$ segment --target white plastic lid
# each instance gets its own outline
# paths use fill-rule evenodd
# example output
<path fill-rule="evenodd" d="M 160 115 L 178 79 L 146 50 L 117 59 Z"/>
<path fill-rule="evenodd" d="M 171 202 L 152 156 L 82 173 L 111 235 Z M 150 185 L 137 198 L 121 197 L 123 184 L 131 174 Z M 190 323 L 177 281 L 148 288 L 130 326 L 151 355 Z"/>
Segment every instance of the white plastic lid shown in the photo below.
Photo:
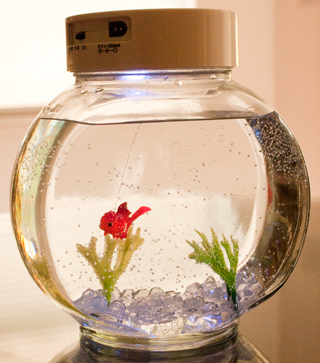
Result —
<path fill-rule="evenodd" d="M 236 13 L 226 10 L 192 9 L 160 9 L 156 10 L 136 10 L 95 13 L 73 16 L 66 19 L 67 49 L 67 70 L 72 72 L 159 69 L 222 67 L 233 67 L 238 65 L 238 50 L 237 17 Z"/>

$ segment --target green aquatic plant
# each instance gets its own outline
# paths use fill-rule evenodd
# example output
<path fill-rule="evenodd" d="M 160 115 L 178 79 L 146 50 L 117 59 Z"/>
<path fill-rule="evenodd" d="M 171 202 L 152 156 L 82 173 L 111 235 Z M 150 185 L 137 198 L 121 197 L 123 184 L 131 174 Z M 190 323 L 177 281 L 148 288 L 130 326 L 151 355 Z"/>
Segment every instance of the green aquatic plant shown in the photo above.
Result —
<path fill-rule="evenodd" d="M 219 242 L 217 235 L 211 227 L 212 237 L 212 242 L 210 243 L 204 233 L 202 233 L 196 230 L 202 240 L 199 245 L 195 240 L 191 242 L 187 240 L 185 241 L 195 250 L 188 257 L 199 263 L 204 263 L 210 266 L 212 270 L 220 276 L 225 282 L 229 301 L 231 297 L 234 306 L 234 310 L 238 310 L 237 296 L 235 284 L 235 280 L 237 271 L 239 250 L 239 245 L 238 241 L 230 237 L 233 247 L 232 249 L 230 243 L 223 234 L 223 240 Z M 227 266 L 221 246 L 224 248 L 229 262 L 229 268 Z"/>
<path fill-rule="evenodd" d="M 110 234 L 105 234 L 104 239 L 104 250 L 101 256 L 98 255 L 96 247 L 97 239 L 96 237 L 92 237 L 88 246 L 84 246 L 80 244 L 77 244 L 77 250 L 87 261 L 90 264 L 98 278 L 105 292 L 105 296 L 109 305 L 111 300 L 111 295 L 117 282 L 121 275 L 126 269 L 135 251 L 144 243 L 144 239 L 140 235 L 140 228 L 137 228 L 136 233 L 133 235 L 133 227 L 131 226 L 128 231 L 125 238 L 121 239 L 117 238 L 111 238 Z M 116 251 L 116 259 L 113 264 L 113 258 Z"/>

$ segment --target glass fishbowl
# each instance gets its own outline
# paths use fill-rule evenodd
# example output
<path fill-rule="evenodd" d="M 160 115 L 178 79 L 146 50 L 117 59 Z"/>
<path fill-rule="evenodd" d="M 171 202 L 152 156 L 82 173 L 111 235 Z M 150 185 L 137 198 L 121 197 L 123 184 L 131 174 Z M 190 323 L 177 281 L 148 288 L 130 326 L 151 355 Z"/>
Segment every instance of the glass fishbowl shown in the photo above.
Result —
<path fill-rule="evenodd" d="M 28 131 L 17 158 L 12 181 L 12 221 L 20 253 L 29 272 L 41 289 L 57 304 L 79 322 L 83 336 L 105 346 L 152 351 L 170 351 L 190 349 L 218 343 L 236 336 L 239 317 L 274 294 L 288 279 L 298 259 L 306 233 L 309 213 L 309 181 L 305 163 L 299 147 L 289 128 L 274 109 L 251 91 L 232 80 L 232 70 L 238 63 L 236 14 L 228 10 L 168 9 L 109 12 L 76 16 L 66 19 L 68 68 L 76 76 L 75 84 L 60 94 L 43 109 Z"/>

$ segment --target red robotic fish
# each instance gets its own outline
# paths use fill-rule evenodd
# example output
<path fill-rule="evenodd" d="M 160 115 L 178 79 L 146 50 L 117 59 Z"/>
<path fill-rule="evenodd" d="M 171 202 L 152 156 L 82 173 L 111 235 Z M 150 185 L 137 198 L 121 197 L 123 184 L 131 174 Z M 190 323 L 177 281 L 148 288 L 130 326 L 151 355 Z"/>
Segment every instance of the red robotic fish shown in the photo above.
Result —
<path fill-rule="evenodd" d="M 129 217 L 131 213 L 127 208 L 127 202 L 123 202 L 118 208 L 117 212 L 111 211 L 104 214 L 100 221 L 99 227 L 104 231 L 104 235 L 110 234 L 116 239 L 122 239 L 127 237 L 128 230 L 131 225 L 138 217 L 151 210 L 149 207 L 142 206 L 134 213 Z"/>

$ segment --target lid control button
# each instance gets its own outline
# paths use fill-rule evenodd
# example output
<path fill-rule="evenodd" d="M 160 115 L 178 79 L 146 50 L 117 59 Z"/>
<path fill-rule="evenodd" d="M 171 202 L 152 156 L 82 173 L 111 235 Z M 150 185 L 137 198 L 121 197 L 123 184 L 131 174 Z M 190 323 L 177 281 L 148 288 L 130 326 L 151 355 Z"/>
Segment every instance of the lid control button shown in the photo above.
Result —
<path fill-rule="evenodd" d="M 109 36 L 112 37 L 120 37 L 125 35 L 127 31 L 127 24 L 122 21 L 111 21 L 113 22 L 109 22 Z"/>

